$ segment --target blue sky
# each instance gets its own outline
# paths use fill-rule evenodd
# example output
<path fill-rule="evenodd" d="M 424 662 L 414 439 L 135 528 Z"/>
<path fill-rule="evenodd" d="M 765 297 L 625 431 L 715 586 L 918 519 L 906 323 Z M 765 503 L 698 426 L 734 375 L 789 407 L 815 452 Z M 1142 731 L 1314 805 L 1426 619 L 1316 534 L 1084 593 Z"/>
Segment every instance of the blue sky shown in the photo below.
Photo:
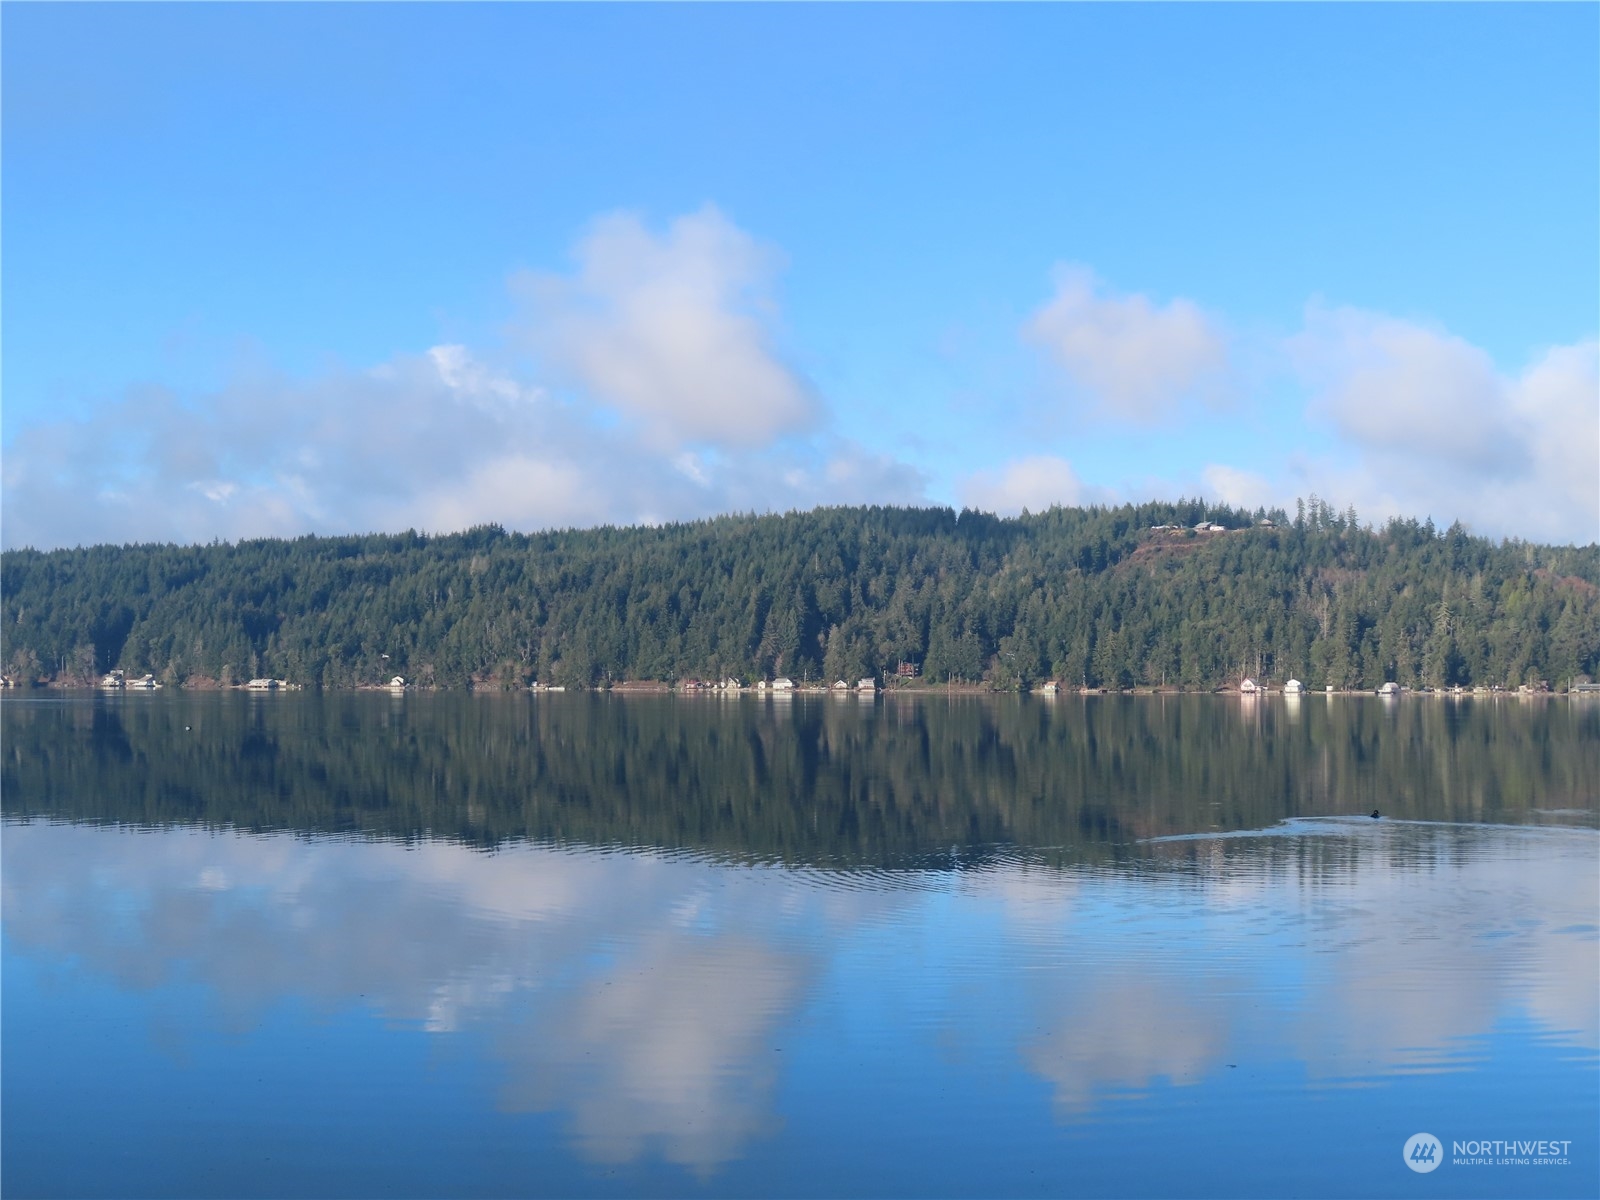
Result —
<path fill-rule="evenodd" d="M 1600 9 L 1593 5 L 1261 6 L 180 6 L 6 5 L 3 23 L 3 538 L 7 546 L 462 526 L 492 520 L 520 529 L 846 502 L 937 502 L 997 509 L 1198 494 L 1253 506 L 1315 493 L 1375 520 L 1393 511 L 1507 536 L 1588 543 L 1600 535 L 1600 420 L 1595 389 L 1600 286 Z"/>

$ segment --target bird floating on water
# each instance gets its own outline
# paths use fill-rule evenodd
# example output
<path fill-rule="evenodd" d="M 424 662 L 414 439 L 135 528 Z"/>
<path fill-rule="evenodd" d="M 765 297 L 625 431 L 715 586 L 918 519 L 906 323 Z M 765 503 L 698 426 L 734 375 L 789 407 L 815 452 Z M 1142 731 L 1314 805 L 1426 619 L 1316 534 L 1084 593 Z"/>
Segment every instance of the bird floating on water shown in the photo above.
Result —
<path fill-rule="evenodd" d="M 1381 815 L 1379 810 L 1374 809 L 1370 815 L 1372 819 L 1379 819 Z"/>

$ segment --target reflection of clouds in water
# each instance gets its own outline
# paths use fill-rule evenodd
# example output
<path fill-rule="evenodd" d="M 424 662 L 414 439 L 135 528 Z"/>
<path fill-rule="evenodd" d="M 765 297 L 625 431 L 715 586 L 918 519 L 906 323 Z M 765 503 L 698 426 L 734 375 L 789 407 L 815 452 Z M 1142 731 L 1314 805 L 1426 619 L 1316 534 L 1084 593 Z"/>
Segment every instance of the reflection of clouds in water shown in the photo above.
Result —
<path fill-rule="evenodd" d="M 1591 1049 L 1599 1043 L 1596 837 L 1589 831 L 1479 829 L 1382 823 L 1166 844 L 1124 870 L 1058 870 L 1017 863 L 946 873 L 808 871 L 722 866 L 687 858 L 518 847 L 490 855 L 441 841 L 411 845 L 181 830 L 148 833 L 36 823 L 6 826 L 0 889 L 10 944 L 73 957 L 131 989 L 190 979 L 211 987 L 223 1027 L 250 1030 L 270 1006 L 293 994 L 325 1007 L 365 1004 L 388 1020 L 433 1032 L 482 1031 L 503 1074 L 498 1101 L 507 1111 L 561 1111 L 576 1148 L 589 1159 L 617 1163 L 653 1153 L 706 1174 L 779 1124 L 773 1100 L 783 1029 L 824 978 L 884 1025 L 976 1046 L 1010 1028 L 1000 1051 L 1052 1084 L 1059 1118 L 1078 1121 L 1106 1097 L 1204 1081 L 1228 1061 L 1301 1062 L 1314 1080 L 1370 1078 L 1455 1064 L 1509 1018 L 1526 1017 L 1552 1038 Z M 181 1054 L 183 1032 L 164 1026 L 159 1035 Z"/>
<path fill-rule="evenodd" d="M 1178 869 L 1138 876 L 1017 870 L 976 876 L 967 891 L 1005 913 L 1008 937 L 1028 948 L 1024 981 L 1043 1032 L 1022 1037 L 1021 1060 L 1053 1085 L 1060 1117 L 1079 1119 L 1106 1095 L 1143 1091 L 1160 1080 L 1192 1085 L 1230 1061 L 1287 1059 L 1304 1063 L 1311 1078 L 1332 1081 L 1465 1065 L 1506 1018 L 1526 1017 L 1552 1038 L 1590 1050 L 1600 1046 L 1600 940 L 1595 929 L 1596 839 L 1589 831 L 1395 825 L 1306 829 L 1273 837 L 1219 838 L 1177 844 Z"/>
<path fill-rule="evenodd" d="M 1162 1077 L 1177 1085 L 1198 1083 L 1222 1056 L 1229 1039 L 1228 1016 L 1214 996 L 1196 1000 L 1176 985 L 1179 981 L 1153 973 L 1131 973 L 1093 980 L 1084 992 L 1072 996 L 1067 1009 L 1045 1033 L 1022 1046 L 1022 1059 L 1030 1069 L 1054 1085 L 1056 1111 L 1063 1121 L 1087 1116 L 1105 1091 L 1138 1091 Z"/>
<path fill-rule="evenodd" d="M 1247 981 L 1224 979 L 1189 951 L 1204 942 L 1190 888 L 1159 878 L 1144 881 L 1098 872 L 1066 873 L 1020 868 L 979 876 L 970 890 L 1005 913 L 1007 934 L 1030 947 L 1029 961 L 1051 968 L 1022 977 L 1033 1007 L 1032 1033 L 1023 1035 L 1019 1056 L 1027 1068 L 1053 1085 L 1055 1111 L 1062 1121 L 1083 1120 L 1110 1095 L 1142 1092 L 1162 1079 L 1178 1087 L 1200 1082 L 1223 1056 L 1230 1042 L 1230 1015 L 1222 996 L 1248 989 Z"/>
<path fill-rule="evenodd" d="M 776 1127 L 768 1099 L 776 1074 L 774 1035 L 780 1017 L 796 1007 L 806 973 L 802 960 L 743 935 L 715 939 L 674 931 L 656 937 L 604 976 L 588 980 L 582 989 L 562 993 L 548 1011 L 503 1028 L 498 1045 L 509 1075 L 501 1101 L 511 1112 L 572 1107 L 571 1131 L 584 1157 L 607 1162 L 630 1161 L 657 1143 L 667 1159 L 705 1171 L 736 1156 L 746 1140 Z"/>
<path fill-rule="evenodd" d="M 1600 1048 L 1600 1002 L 1595 991 L 1600 984 L 1600 937 L 1592 924 L 1541 929 L 1535 938 L 1529 969 L 1539 983 L 1527 991 L 1525 1001 L 1529 1017 L 1552 1030 L 1568 1034 L 1574 1043 L 1593 1049 Z"/>
<path fill-rule="evenodd" d="M 1482 1037 L 1507 1016 L 1526 1016 L 1573 1045 L 1600 1048 L 1600 1002 L 1594 989 L 1600 966 L 1594 935 L 1566 929 L 1592 919 L 1598 878 L 1594 837 L 1586 831 L 1476 831 L 1460 841 L 1443 833 L 1399 826 L 1389 837 L 1372 839 L 1372 852 L 1347 879 L 1307 890 L 1307 915 L 1315 920 L 1310 939 L 1312 951 L 1338 950 L 1310 958 L 1305 1006 L 1294 1025 L 1292 1041 L 1315 1075 L 1339 1077 L 1410 1068 L 1442 1067 L 1466 1051 L 1465 1041 Z"/>
<path fill-rule="evenodd" d="M 599 855 L 526 848 L 492 856 L 444 843 L 301 842 L 288 835 L 238 836 L 179 829 L 154 835 L 37 823 L 6 827 L 2 900 L 13 943 L 74 957 L 129 989 L 148 989 L 178 978 L 196 980 L 212 988 L 223 1028 L 248 1032 L 272 1005 L 293 994 L 326 1006 L 365 1004 L 389 1019 L 439 1033 L 483 1027 L 498 1047 L 508 1074 L 502 1097 L 510 1109 L 568 1107 L 576 1145 L 588 1156 L 609 1161 L 632 1159 L 652 1143 L 669 1159 L 705 1171 L 734 1156 L 745 1139 L 771 1126 L 772 1032 L 797 1002 L 810 969 L 785 929 L 810 918 L 804 908 L 782 915 L 774 907 L 791 893 L 769 886 L 775 873 L 723 868 L 647 855 Z M 166 1024 L 159 1042 L 181 1057 L 183 1031 Z M 682 928 L 690 912 L 700 932 Z"/>
<path fill-rule="evenodd" d="M 1080 885 L 1079 876 L 1022 864 L 1002 870 L 986 870 L 969 875 L 964 889 L 970 894 L 999 902 L 1005 914 L 1007 924 L 1015 933 L 1042 932 L 1049 934 L 1070 917 L 1072 904 Z"/>

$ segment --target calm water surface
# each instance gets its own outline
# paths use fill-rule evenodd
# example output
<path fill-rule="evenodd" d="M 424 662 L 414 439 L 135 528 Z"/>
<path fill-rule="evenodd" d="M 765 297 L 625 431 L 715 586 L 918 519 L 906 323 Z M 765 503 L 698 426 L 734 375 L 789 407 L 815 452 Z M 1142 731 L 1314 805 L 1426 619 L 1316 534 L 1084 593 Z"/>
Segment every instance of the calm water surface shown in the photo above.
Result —
<path fill-rule="evenodd" d="M 1600 1193 L 1600 702 L 1345 698 L 777 699 L 170 694 L 6 700 L 3 719 L 3 1187 L 7 1196 L 781 1195 L 786 1196 L 1590 1196 Z M 1565 1141 L 1565 1163 L 1453 1162 L 1453 1143 L 1489 1139 Z M 1401 1146 L 1418 1131 L 1442 1140 L 1444 1165 L 1424 1175 L 1404 1164 Z"/>

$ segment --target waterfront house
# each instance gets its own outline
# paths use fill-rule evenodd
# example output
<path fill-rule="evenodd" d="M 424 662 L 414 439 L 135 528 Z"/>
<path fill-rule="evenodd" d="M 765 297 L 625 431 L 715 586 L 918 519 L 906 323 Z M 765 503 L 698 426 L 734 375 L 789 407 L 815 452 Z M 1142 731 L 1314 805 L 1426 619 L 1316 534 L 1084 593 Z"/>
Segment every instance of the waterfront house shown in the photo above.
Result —
<path fill-rule="evenodd" d="M 1291 678 L 1284 686 L 1284 690 L 1285 694 L 1298 695 L 1304 690 L 1304 686 L 1299 680 Z"/>

